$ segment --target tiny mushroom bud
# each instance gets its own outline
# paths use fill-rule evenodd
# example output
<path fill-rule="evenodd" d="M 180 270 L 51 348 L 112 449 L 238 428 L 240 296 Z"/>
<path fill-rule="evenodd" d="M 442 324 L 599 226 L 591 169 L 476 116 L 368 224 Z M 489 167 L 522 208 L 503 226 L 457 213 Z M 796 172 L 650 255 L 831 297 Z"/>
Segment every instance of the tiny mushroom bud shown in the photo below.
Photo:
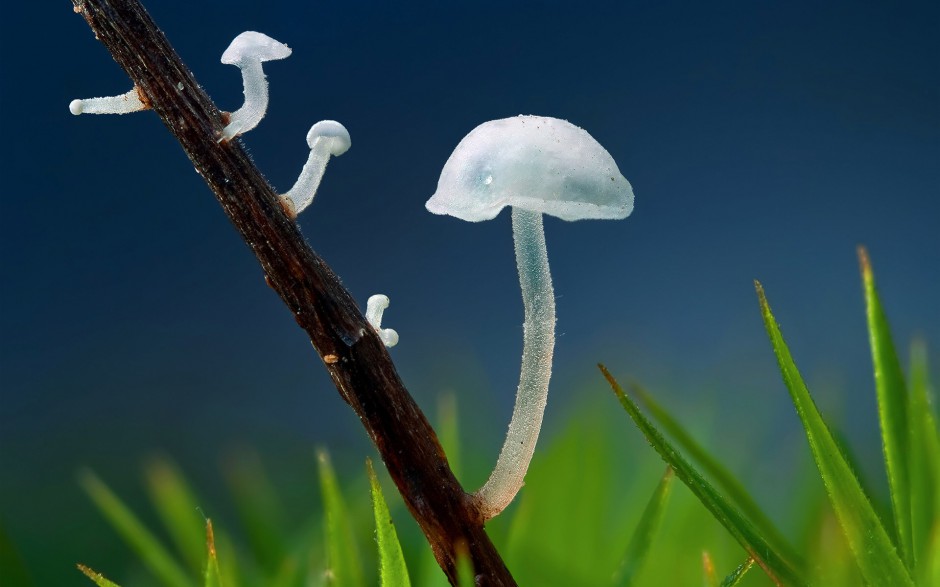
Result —
<path fill-rule="evenodd" d="M 521 487 L 536 444 L 547 399 L 554 345 L 555 312 L 554 295 L 545 246 L 542 215 L 547 214 L 569 221 L 581 219 L 623 219 L 632 212 L 634 198 L 631 185 L 622 175 L 610 154 L 584 130 L 563 120 L 536 116 L 520 116 L 483 123 L 461 141 L 443 168 L 436 192 L 425 205 L 429 211 L 473 222 L 492 219 L 507 205 L 512 207 L 512 222 L 516 257 L 525 311 L 523 357 L 515 407 L 504 444 L 489 480 L 472 498 L 484 520 L 496 516 L 510 503 Z"/>
<path fill-rule="evenodd" d="M 346 152 L 351 146 L 351 138 L 346 128 L 338 122 L 330 120 L 324 120 L 313 125 L 309 131 L 306 138 L 310 151 L 307 161 L 293 187 L 281 197 L 283 203 L 291 215 L 295 217 L 302 211 L 311 204 L 325 171 L 330 156 L 339 156 Z"/>
<path fill-rule="evenodd" d="M 76 99 L 70 102 L 69 109 L 73 115 L 88 114 L 124 114 L 149 109 L 149 105 L 142 101 L 139 89 L 136 86 L 129 91 L 119 96 L 101 97 L 85 99 Z"/>
<path fill-rule="evenodd" d="M 384 311 L 389 305 L 389 298 L 381 294 L 377 294 L 370 297 L 367 302 L 366 318 L 370 325 L 375 329 L 385 346 L 390 348 L 396 345 L 399 340 L 399 335 L 394 329 L 381 329 L 381 322 Z"/>
<path fill-rule="evenodd" d="M 228 124 L 223 130 L 219 142 L 227 141 L 254 128 L 264 116 L 268 103 L 268 86 L 262 66 L 263 62 L 287 58 L 291 53 L 291 49 L 286 45 L 279 42 L 264 34 L 247 30 L 236 37 L 222 55 L 221 62 L 239 67 L 242 73 L 245 101 L 242 107 L 230 115 Z"/>

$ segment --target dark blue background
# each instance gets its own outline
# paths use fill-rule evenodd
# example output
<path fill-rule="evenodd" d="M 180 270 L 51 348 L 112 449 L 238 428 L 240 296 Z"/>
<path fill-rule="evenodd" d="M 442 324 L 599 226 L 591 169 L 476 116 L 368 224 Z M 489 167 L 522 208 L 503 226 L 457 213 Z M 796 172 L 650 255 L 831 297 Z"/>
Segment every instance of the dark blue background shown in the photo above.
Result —
<path fill-rule="evenodd" d="M 568 407 L 589 397 L 610 402 L 593 364 L 604 360 L 618 376 L 640 380 L 678 410 L 721 431 L 730 419 L 744 430 L 717 435 L 713 445 L 748 455 L 805 450 L 760 320 L 751 280 L 761 278 L 793 351 L 823 410 L 846 427 L 861 453 L 880 454 L 855 245 L 868 245 L 895 334 L 903 348 L 916 335 L 940 343 L 940 19 L 936 2 L 510 3 L 249 2 L 215 0 L 196 2 L 148 2 L 152 15 L 221 109 L 235 110 L 242 102 L 239 71 L 218 61 L 231 39 L 244 30 L 260 30 L 293 47 L 291 58 L 266 65 L 272 97 L 267 118 L 243 139 L 260 168 L 281 192 L 291 187 L 308 153 L 303 137 L 315 121 L 332 118 L 348 126 L 354 147 L 331 162 L 316 200 L 299 220 L 306 237 L 362 303 L 374 292 L 391 296 L 385 322 L 402 336 L 392 354 L 416 398 L 432 413 L 438 393 L 452 389 L 463 406 L 464 441 L 494 458 L 514 400 L 522 317 L 508 215 L 477 225 L 430 215 L 423 207 L 451 150 L 477 123 L 522 113 L 562 117 L 586 129 L 612 154 L 637 193 L 634 215 L 622 222 L 545 222 L 558 299 L 559 341 L 546 423 L 550 432 L 565 422 Z M 89 464 L 120 488 L 134 487 L 141 457 L 162 448 L 209 488 L 219 484 L 215 462 L 239 446 L 257 447 L 271 467 L 310 469 L 311 446 L 320 442 L 357 467 L 369 446 L 359 423 L 339 398 L 302 333 L 263 281 L 261 271 L 174 140 L 153 114 L 72 117 L 70 99 L 124 93 L 131 85 L 68 2 L 12 2 L 0 23 L 2 301 L 0 311 L 0 518 L 27 553 L 66 547 L 65 567 L 94 551 L 94 542 L 77 547 L 73 533 L 104 534 L 103 525 L 71 527 L 91 509 L 74 486 L 74 470 Z M 766 492 L 787 469 L 783 464 L 763 471 Z"/>

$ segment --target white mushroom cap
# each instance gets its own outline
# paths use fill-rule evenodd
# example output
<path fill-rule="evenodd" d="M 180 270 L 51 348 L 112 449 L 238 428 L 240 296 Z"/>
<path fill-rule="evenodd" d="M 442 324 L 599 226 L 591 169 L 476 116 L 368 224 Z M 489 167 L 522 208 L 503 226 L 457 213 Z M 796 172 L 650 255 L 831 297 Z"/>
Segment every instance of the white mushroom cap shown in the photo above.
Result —
<path fill-rule="evenodd" d="M 247 31 L 238 35 L 224 52 L 221 58 L 223 64 L 236 65 L 241 62 L 250 60 L 262 62 L 283 59 L 291 55 L 292 50 L 286 45 L 262 33 L 251 31 Z"/>
<path fill-rule="evenodd" d="M 313 150 L 315 142 L 319 138 L 327 138 L 331 139 L 329 151 L 332 156 L 339 156 L 346 152 L 351 146 L 351 138 L 349 133 L 345 126 L 336 121 L 330 120 L 323 120 L 314 124 L 308 132 L 306 139 L 309 147 Z"/>
<path fill-rule="evenodd" d="M 435 193 L 425 204 L 431 213 L 449 215 L 472 222 L 492 219 L 507 205 L 544 213 L 567 220 L 592 219 L 623 219 L 632 212 L 634 196 L 630 183 L 624 178 L 610 154 L 584 130 L 564 120 L 546 117 L 520 116 L 486 122 L 475 128 L 461 141 L 445 164 Z"/>

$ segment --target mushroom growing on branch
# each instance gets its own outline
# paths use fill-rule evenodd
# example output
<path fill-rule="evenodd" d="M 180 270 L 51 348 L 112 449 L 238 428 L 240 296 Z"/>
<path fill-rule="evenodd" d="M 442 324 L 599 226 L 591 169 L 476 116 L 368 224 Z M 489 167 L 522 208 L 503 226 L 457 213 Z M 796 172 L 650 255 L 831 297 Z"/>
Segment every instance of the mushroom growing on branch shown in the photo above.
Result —
<path fill-rule="evenodd" d="M 229 122 L 222 132 L 219 142 L 227 141 L 254 128 L 264 116 L 268 105 L 268 87 L 262 64 L 267 61 L 283 59 L 291 55 L 291 48 L 262 33 L 251 31 L 247 31 L 238 35 L 224 52 L 220 62 L 240 67 L 242 73 L 245 102 L 241 108 L 230 114 Z"/>
<path fill-rule="evenodd" d="M 330 120 L 324 120 L 313 125 L 309 131 L 306 138 L 310 151 L 307 161 L 293 187 L 286 193 L 280 196 L 281 200 L 291 217 L 295 217 L 302 211 L 311 204 L 323 176 L 330 156 L 339 156 L 346 152 L 351 146 L 351 138 L 346 128 L 338 122 Z"/>
<path fill-rule="evenodd" d="M 536 116 L 520 116 L 483 123 L 461 141 L 445 164 L 435 193 L 425 204 L 431 213 L 449 215 L 471 222 L 493 219 L 505 206 L 511 206 L 514 242 L 525 313 L 522 365 L 515 406 L 504 444 L 490 478 L 472 497 L 483 519 L 491 519 L 507 507 L 522 486 L 537 440 L 547 399 L 554 345 L 555 304 L 543 229 L 542 213 L 570 221 L 582 219 L 623 219 L 632 212 L 634 196 L 630 183 L 624 178 L 610 154 L 584 130 L 563 120 Z"/>

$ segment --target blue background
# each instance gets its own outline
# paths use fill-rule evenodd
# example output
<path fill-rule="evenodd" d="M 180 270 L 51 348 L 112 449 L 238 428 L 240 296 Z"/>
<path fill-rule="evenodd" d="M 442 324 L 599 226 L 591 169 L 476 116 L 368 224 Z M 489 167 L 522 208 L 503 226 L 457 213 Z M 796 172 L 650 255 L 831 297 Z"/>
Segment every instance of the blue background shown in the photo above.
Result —
<path fill-rule="evenodd" d="M 465 444 L 493 460 L 512 407 L 521 345 L 522 316 L 508 214 L 480 225 L 434 216 L 423 210 L 445 160 L 462 137 L 482 121 L 526 113 L 564 118 L 588 130 L 611 153 L 636 191 L 635 213 L 621 222 L 545 222 L 558 303 L 559 335 L 545 434 L 559 428 L 579 401 L 611 401 L 593 365 L 603 360 L 618 377 L 640 380 L 689 420 L 711 422 L 713 445 L 733 455 L 760 495 L 784 491 L 789 462 L 806 448 L 760 321 L 752 280 L 760 279 L 817 401 L 863 454 L 880 454 L 855 245 L 868 245 L 897 341 L 940 342 L 940 11 L 932 2 L 513 3 L 244 2 L 148 2 L 152 15 L 220 108 L 233 111 L 242 103 L 240 72 L 218 61 L 229 41 L 244 30 L 260 30 L 293 47 L 291 58 L 267 64 L 271 106 L 261 125 L 242 138 L 260 168 L 280 192 L 290 188 L 308 154 L 304 134 L 318 119 L 339 119 L 351 132 L 353 148 L 331 162 L 315 202 L 299 219 L 304 234 L 360 302 L 381 291 L 392 298 L 384 323 L 402 335 L 392 354 L 413 394 L 432 413 L 440 392 L 452 390 L 461 405 Z M 222 485 L 216 462 L 242 447 L 255 447 L 270 468 L 309 476 L 314 444 L 330 446 L 336 462 L 358 464 L 370 449 L 360 424 L 336 393 L 308 343 L 172 137 L 153 114 L 72 117 L 66 107 L 73 98 L 124 93 L 131 85 L 68 2 L 12 2 L 0 24 L 1 193 L 0 198 L 0 520 L 32 564 L 47 550 L 62 552 L 36 578 L 73 577 L 70 567 L 115 543 L 75 485 L 75 470 L 86 465 L 134 496 L 141 459 L 159 449 L 171 455 L 211 494 Z M 862 465 L 881 483 L 876 460 Z M 772 463 L 749 471 L 759 453 Z"/>

